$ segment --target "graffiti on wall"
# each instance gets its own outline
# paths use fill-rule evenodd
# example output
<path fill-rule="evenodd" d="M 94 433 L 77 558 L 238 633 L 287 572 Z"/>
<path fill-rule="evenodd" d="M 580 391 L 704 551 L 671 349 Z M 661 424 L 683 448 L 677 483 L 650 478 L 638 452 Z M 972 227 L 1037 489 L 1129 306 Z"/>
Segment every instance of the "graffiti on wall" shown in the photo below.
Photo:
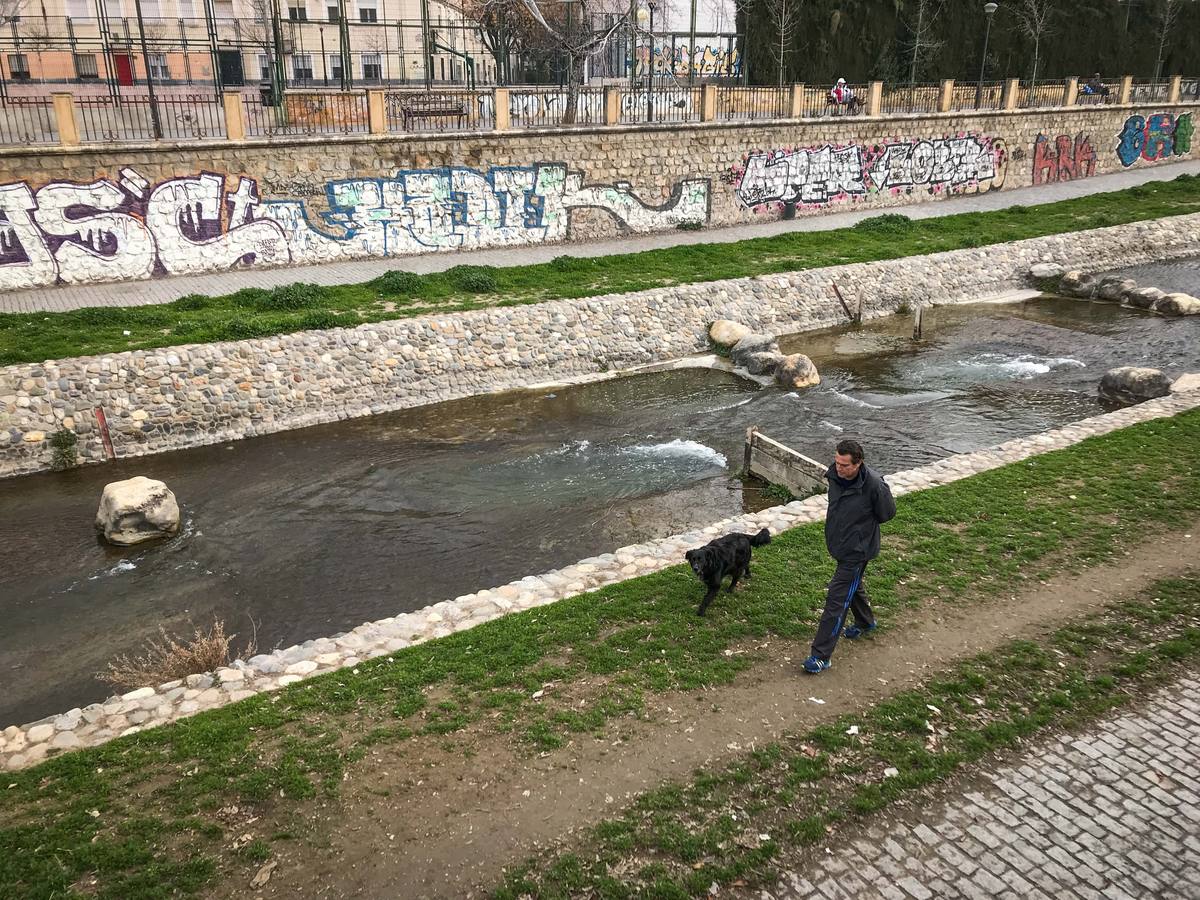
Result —
<path fill-rule="evenodd" d="M 1140 159 L 1152 162 L 1162 160 L 1172 156 L 1182 156 L 1190 153 L 1194 127 L 1192 113 L 1185 113 L 1177 116 L 1171 113 L 1162 113 L 1145 117 L 1137 114 L 1128 117 L 1118 139 L 1117 154 L 1124 167 L 1130 167 Z"/>
<path fill-rule="evenodd" d="M 731 170 L 726 180 L 733 184 L 740 201 L 752 209 L 777 204 L 805 207 L 822 206 L 833 202 L 860 200 L 873 193 L 887 192 L 897 195 L 919 191 L 953 193 L 1001 188 L 1007 169 L 1007 154 L 1002 140 L 972 135 L 962 135 L 934 140 L 896 141 L 870 146 L 855 144 L 762 151 L 748 154 L 742 167 Z"/>
<path fill-rule="evenodd" d="M 401 171 L 390 177 L 335 180 L 325 185 L 327 210 L 313 212 L 304 200 L 263 200 L 254 179 L 206 172 L 152 184 L 132 168 L 121 169 L 117 177 L 86 183 L 51 183 L 34 190 L 24 182 L 0 185 L 0 289 L 18 289 L 67 282 L 111 281 L 218 270 L 238 265 L 279 265 L 557 241 L 568 237 L 571 210 L 589 208 L 609 212 L 624 228 L 641 233 L 709 220 L 709 181 L 682 180 L 665 203 L 652 206 L 637 197 L 629 184 L 586 185 L 581 174 L 560 163 L 541 163 L 530 166 L 493 168 L 486 172 L 457 167 Z"/>
<path fill-rule="evenodd" d="M 1080 132 L 1075 138 L 1065 135 L 1058 135 L 1053 141 L 1044 134 L 1039 134 L 1034 143 L 1033 152 L 1032 185 L 1075 180 L 1090 177 L 1095 173 L 1096 155 L 1088 137 Z"/>
<path fill-rule="evenodd" d="M 712 77 L 738 77 L 741 73 L 741 56 L 737 48 L 702 46 L 697 46 L 694 56 L 688 45 L 677 45 L 673 47 L 656 46 L 653 51 L 652 66 L 654 75 L 665 76 L 688 77 L 692 68 L 696 75 Z M 647 63 L 646 50 L 639 50 L 639 57 L 636 61 L 635 75 L 642 78 L 646 75 Z"/>

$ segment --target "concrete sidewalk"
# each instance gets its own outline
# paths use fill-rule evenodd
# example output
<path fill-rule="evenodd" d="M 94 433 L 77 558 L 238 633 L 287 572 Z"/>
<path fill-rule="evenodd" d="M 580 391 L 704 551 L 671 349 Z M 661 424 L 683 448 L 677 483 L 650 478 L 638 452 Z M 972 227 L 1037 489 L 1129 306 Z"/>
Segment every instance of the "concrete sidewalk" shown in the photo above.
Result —
<path fill-rule="evenodd" d="M 1131 712 L 1101 723 L 1085 733 L 1044 743 L 1004 769 L 983 775 L 981 788 L 952 801 L 933 805 L 889 825 L 872 825 L 846 846 L 820 847 L 807 864 L 785 875 L 776 887 L 758 894 L 759 900 L 874 900 L 936 900 L 1003 898 L 1018 900 L 1127 900 L 1131 898 L 1200 898 L 1200 795 L 1195 780 L 1200 768 L 1200 678 L 1192 675 L 1163 690 Z"/>
<path fill-rule="evenodd" d="M 150 305 L 170 302 L 188 294 L 224 295 L 246 287 L 270 288 L 297 282 L 337 285 L 365 282 L 395 268 L 420 273 L 438 272 L 459 264 L 509 266 L 547 262 L 559 256 L 598 257 L 685 245 L 723 243 L 800 231 L 825 231 L 850 226 L 866 218 L 894 211 L 916 219 L 1007 208 L 1016 205 L 1035 205 L 1126 188 L 1149 182 L 1170 180 L 1182 174 L 1200 174 L 1200 161 L 1187 161 L 1074 181 L 925 202 L 891 209 L 874 209 L 805 216 L 787 221 L 774 219 L 754 224 L 690 232 L 670 231 L 597 242 L 530 245 L 479 251 L 453 252 L 269 269 L 248 269 L 134 282 L 66 286 L 0 293 L 0 312 L 65 311 L 84 307 Z"/>

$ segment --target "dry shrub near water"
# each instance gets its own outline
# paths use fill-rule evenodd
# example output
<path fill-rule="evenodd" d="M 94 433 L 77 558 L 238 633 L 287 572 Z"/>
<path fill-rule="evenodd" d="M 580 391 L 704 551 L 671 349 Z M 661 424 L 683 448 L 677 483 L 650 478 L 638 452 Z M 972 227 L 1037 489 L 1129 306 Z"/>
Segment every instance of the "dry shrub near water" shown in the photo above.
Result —
<path fill-rule="evenodd" d="M 119 689 L 125 690 L 157 685 L 184 678 L 188 675 L 208 672 L 228 664 L 231 659 L 231 646 L 236 634 L 226 635 L 224 621 L 216 618 L 207 632 L 194 626 L 192 638 L 183 641 L 168 634 L 163 627 L 159 627 L 160 638 L 147 640 L 144 655 L 120 655 L 109 663 L 106 670 L 97 674 L 98 678 Z M 256 640 L 252 637 L 239 655 L 249 657 L 256 653 Z"/>

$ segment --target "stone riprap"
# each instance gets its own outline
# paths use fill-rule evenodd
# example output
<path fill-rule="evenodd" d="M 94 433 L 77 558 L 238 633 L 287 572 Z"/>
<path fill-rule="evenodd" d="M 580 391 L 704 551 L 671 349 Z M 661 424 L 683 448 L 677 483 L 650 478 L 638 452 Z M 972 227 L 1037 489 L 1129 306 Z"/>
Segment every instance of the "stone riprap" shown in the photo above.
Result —
<path fill-rule="evenodd" d="M 420 610 L 364 624 L 348 632 L 237 661 L 228 667 L 153 687 L 144 687 L 96 704 L 22 726 L 9 726 L 0 735 L 0 767 L 15 770 L 31 766 L 58 752 L 90 746 L 301 681 L 304 677 L 330 672 L 462 630 L 510 613 L 535 607 L 682 563 L 684 551 L 731 531 L 753 532 L 765 527 L 775 533 L 823 519 L 827 498 L 822 495 L 717 522 L 709 526 L 590 558 L 564 568 L 434 604 Z M 1200 390 L 1179 393 L 1087 419 L 1042 434 L 1011 440 L 993 448 L 955 456 L 886 477 L 896 496 L 948 483 L 1138 423 L 1200 407 Z"/>
<path fill-rule="evenodd" d="M 1092 230 L 922 256 L 670 287 L 631 293 L 407 319 L 245 341 L 183 346 L 10 366 L 0 369 L 0 476 L 39 471 L 52 465 L 51 435 L 59 430 L 75 431 L 80 461 L 101 462 L 107 458 L 97 410 L 102 409 L 116 457 L 129 457 L 225 441 L 551 381 L 559 381 L 692 354 L 707 348 L 709 324 L 727 318 L 773 336 L 842 324 L 847 317 L 831 286 L 837 284 L 851 309 L 867 320 L 910 306 L 969 301 L 1028 286 L 1031 265 L 1052 262 L 1090 273 L 1197 253 L 1200 213 Z"/>

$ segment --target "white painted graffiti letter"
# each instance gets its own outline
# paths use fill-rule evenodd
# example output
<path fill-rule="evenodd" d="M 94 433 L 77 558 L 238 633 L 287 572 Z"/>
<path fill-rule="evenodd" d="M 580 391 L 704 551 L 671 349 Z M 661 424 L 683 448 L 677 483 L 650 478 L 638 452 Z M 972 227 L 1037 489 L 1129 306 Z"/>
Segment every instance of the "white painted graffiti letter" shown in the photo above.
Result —
<path fill-rule="evenodd" d="M 35 213 L 37 224 L 45 234 L 64 239 L 54 253 L 60 279 L 68 283 L 116 280 L 137 280 L 151 277 L 155 259 L 155 243 L 142 221 L 121 207 L 128 209 L 131 199 L 140 200 L 123 184 L 121 188 L 106 179 L 87 185 L 53 184 L 45 186 L 37 192 L 38 208 Z"/>
<path fill-rule="evenodd" d="M 0 289 L 19 289 L 53 284 L 57 277 L 57 265 L 30 213 L 38 206 L 28 186 L 22 183 L 0 185 Z"/>

